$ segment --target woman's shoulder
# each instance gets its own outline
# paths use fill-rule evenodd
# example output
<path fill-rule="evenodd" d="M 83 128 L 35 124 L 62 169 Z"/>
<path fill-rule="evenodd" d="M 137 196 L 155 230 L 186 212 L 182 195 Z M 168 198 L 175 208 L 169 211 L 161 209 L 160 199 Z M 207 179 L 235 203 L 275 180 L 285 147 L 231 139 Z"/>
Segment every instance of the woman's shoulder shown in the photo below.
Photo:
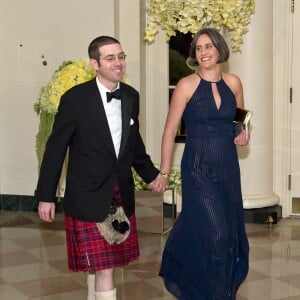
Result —
<path fill-rule="evenodd" d="M 240 76 L 234 75 L 236 74 L 226 73 L 222 73 L 222 76 L 225 82 L 228 83 L 235 85 L 241 85 L 241 81 L 239 77 Z"/>
<path fill-rule="evenodd" d="M 176 95 L 175 99 L 176 98 L 183 100 L 183 98 L 185 102 L 189 102 L 188 101 L 191 97 L 199 84 L 200 80 L 199 76 L 195 73 L 194 73 L 180 79 L 177 84 L 174 93 L 174 95 Z"/>
<path fill-rule="evenodd" d="M 179 80 L 176 86 L 178 87 L 187 88 L 192 88 L 196 85 L 199 84 L 200 79 L 195 72 L 191 74 L 184 77 Z"/>
<path fill-rule="evenodd" d="M 243 96 L 243 87 L 240 78 L 236 75 L 227 73 L 223 73 L 223 78 L 225 82 L 235 96 L 237 103 L 238 107 L 243 107 L 244 103 Z"/>
<path fill-rule="evenodd" d="M 242 88 L 242 84 L 240 79 L 237 75 L 228 73 L 222 73 L 222 75 L 223 79 L 228 86 L 233 90 L 237 90 Z"/>

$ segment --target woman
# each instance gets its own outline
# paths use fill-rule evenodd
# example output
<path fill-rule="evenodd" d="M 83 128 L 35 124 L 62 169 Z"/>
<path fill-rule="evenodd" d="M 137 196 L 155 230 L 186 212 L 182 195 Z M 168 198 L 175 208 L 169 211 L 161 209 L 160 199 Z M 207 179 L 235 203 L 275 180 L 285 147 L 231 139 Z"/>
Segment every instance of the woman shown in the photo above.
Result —
<path fill-rule="evenodd" d="M 249 137 L 244 130 L 235 137 L 233 121 L 237 107 L 243 108 L 244 104 L 242 83 L 237 76 L 222 72 L 220 63 L 227 61 L 229 57 L 229 51 L 226 42 L 217 30 L 210 28 L 205 28 L 196 33 L 191 45 L 188 63 L 193 66 L 197 66 L 196 72 L 181 79 L 176 86 L 171 101 L 162 140 L 162 150 L 161 171 L 166 173 L 170 171 L 175 137 L 182 116 L 186 127 L 187 137 L 181 164 L 182 182 L 182 211 L 167 241 L 164 251 L 161 265 L 160 274 L 164 279 L 166 288 L 178 299 L 191 300 L 231 300 L 235 298 L 238 287 L 246 277 L 248 270 L 248 259 L 249 247 L 244 224 L 240 174 L 236 145 L 240 146 L 245 145 L 249 142 Z"/>

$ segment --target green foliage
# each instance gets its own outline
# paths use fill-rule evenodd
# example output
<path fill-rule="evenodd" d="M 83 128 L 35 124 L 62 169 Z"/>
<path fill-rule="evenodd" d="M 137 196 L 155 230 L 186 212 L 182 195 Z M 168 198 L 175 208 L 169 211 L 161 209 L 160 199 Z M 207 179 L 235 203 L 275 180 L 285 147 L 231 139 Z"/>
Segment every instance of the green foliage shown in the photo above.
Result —
<path fill-rule="evenodd" d="M 39 115 L 40 119 L 39 130 L 36 136 L 36 146 L 35 146 L 37 158 L 38 158 L 38 170 L 40 169 L 40 165 L 42 160 L 46 145 L 48 139 L 51 133 L 54 121 L 55 115 L 47 112 L 41 111 L 40 111 Z"/>

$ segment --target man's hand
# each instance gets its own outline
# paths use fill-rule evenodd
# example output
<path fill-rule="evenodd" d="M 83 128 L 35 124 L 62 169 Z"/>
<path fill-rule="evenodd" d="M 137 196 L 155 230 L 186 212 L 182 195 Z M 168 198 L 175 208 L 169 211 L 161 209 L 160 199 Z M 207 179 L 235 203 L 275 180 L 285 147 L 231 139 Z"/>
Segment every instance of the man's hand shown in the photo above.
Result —
<path fill-rule="evenodd" d="M 55 203 L 53 202 L 39 202 L 38 208 L 38 212 L 40 219 L 47 222 L 51 222 L 54 220 L 55 216 Z"/>
<path fill-rule="evenodd" d="M 165 191 L 168 187 L 168 178 L 165 177 L 160 174 L 158 174 L 156 178 L 148 185 L 149 189 L 153 191 L 153 192 L 157 192 L 160 193 Z"/>

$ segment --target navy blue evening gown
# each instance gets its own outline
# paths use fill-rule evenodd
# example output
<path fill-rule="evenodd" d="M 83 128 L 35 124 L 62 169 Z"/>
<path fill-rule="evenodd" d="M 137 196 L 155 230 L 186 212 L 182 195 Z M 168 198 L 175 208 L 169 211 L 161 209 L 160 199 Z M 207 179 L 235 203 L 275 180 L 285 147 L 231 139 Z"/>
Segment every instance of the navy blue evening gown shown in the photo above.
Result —
<path fill-rule="evenodd" d="M 188 103 L 183 116 L 187 132 L 187 138 L 181 164 L 182 182 L 182 210 L 167 240 L 163 254 L 160 272 L 166 287 L 178 300 L 231 300 L 235 299 L 238 287 L 246 277 L 248 270 L 248 260 L 249 248 L 248 241 L 245 231 L 240 180 L 240 172 L 236 146 L 234 142 L 234 128 L 233 121 L 236 110 L 236 101 L 234 95 L 223 79 L 216 83 L 221 99 L 221 104 L 218 110 L 212 92 L 212 83 L 201 79 L 197 89 Z"/>

